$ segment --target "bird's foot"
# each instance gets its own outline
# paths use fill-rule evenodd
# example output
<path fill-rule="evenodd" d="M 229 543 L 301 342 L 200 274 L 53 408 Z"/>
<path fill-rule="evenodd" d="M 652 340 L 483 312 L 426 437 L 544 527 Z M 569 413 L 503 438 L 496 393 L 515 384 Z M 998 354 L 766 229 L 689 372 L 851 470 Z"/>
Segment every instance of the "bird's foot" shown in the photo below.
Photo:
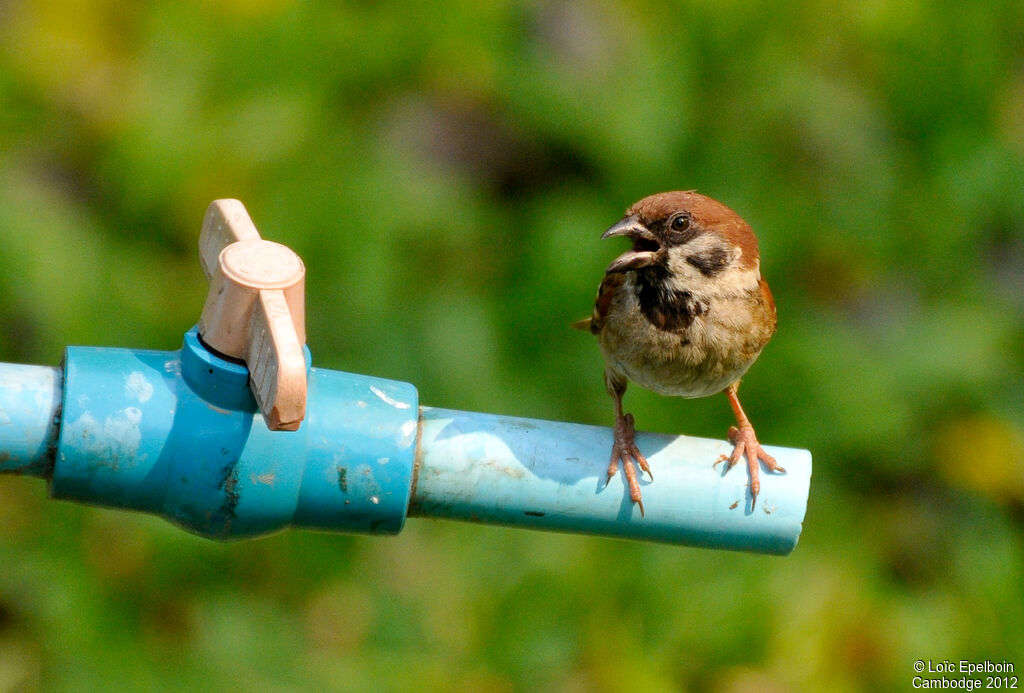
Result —
<path fill-rule="evenodd" d="M 614 430 L 614 438 L 606 485 L 617 472 L 621 462 L 629 490 L 631 500 L 638 504 L 642 517 L 644 510 L 636 466 L 640 467 L 652 481 L 653 479 L 647 460 L 640 452 L 635 442 L 635 428 L 633 414 L 626 414 L 617 421 Z"/>
<path fill-rule="evenodd" d="M 714 465 L 727 460 L 726 472 L 736 465 L 745 453 L 747 459 L 747 463 L 750 480 L 751 502 L 751 510 L 755 507 L 757 497 L 760 491 L 759 468 L 758 460 L 762 461 L 770 472 L 786 473 L 785 469 L 778 464 L 775 459 L 765 451 L 757 439 L 753 427 L 748 424 L 737 427 L 730 427 L 728 437 L 734 446 L 732 454 L 727 458 L 723 455 Z"/>

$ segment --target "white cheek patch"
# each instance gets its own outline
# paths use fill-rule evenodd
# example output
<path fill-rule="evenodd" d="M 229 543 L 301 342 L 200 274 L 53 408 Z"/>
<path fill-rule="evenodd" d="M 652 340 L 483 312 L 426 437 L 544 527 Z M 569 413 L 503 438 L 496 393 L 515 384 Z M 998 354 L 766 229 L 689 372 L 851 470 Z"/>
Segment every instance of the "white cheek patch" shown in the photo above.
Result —
<path fill-rule="evenodd" d="M 702 234 L 688 243 L 670 249 L 668 265 L 672 278 L 673 288 L 705 295 L 729 296 L 746 293 L 757 288 L 760 273 L 757 264 L 752 268 L 740 269 L 741 250 L 724 242 L 721 238 L 713 234 Z"/>
<path fill-rule="evenodd" d="M 760 270 L 756 267 L 744 270 L 735 270 L 724 272 L 716 278 L 714 285 L 721 296 L 739 296 L 757 290 L 760 278 Z"/>

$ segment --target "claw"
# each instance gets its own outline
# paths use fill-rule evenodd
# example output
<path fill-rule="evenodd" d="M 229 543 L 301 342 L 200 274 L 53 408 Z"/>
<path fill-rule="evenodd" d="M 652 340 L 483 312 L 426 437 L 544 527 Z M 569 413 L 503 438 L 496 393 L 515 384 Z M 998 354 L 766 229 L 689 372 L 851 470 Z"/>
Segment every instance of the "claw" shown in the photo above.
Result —
<path fill-rule="evenodd" d="M 785 469 L 777 464 L 776 460 L 765 451 L 757 439 L 753 427 L 748 424 L 740 427 L 731 427 L 728 432 L 729 439 L 734 445 L 733 453 L 729 456 L 726 472 L 736 465 L 742 457 L 746 454 L 748 471 L 750 479 L 751 505 L 751 510 L 755 509 L 757 497 L 760 491 L 759 466 L 759 460 L 764 463 L 767 469 L 772 472 L 785 473 Z"/>
<path fill-rule="evenodd" d="M 763 462 L 769 471 L 785 473 L 785 469 L 778 465 L 775 459 L 765 451 L 757 439 L 754 430 L 740 404 L 737 394 L 739 380 L 728 386 L 725 391 L 739 426 L 729 427 L 728 436 L 734 446 L 734 450 L 728 460 L 727 472 L 737 463 L 745 453 L 747 460 L 748 472 L 750 477 L 751 509 L 753 511 L 760 488 L 759 471 L 759 460 Z"/>
<path fill-rule="evenodd" d="M 608 470 L 608 477 L 606 481 L 606 486 L 618 471 L 620 463 L 629 489 L 631 500 L 638 505 L 642 518 L 645 514 L 636 468 L 637 466 L 653 480 L 653 476 L 647 461 L 640 451 L 635 443 L 635 426 L 632 414 L 626 414 L 617 421 L 614 431 L 614 440 Z"/>

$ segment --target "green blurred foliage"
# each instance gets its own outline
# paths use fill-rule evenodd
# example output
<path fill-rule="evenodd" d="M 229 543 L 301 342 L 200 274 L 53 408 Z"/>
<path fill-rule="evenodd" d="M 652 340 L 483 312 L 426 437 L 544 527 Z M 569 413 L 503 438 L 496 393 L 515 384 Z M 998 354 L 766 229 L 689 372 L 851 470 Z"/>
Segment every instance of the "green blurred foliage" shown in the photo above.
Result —
<path fill-rule="evenodd" d="M 1024 9 L 1019 1 L 795 2 L 788 3 L 535 0 L 530 2 L 338 3 L 244 0 L 122 3 L 14 0 L 0 9 L 0 359 L 56 365 L 67 343 L 175 349 L 200 312 L 205 290 L 195 245 L 205 206 L 216 197 L 240 197 L 265 235 L 293 247 L 308 264 L 308 340 L 318 365 L 414 382 L 428 405 L 605 424 L 613 419 L 595 343 L 566 326 L 587 314 L 603 268 L 618 251 L 597 237 L 634 200 L 661 189 L 698 188 L 737 209 L 759 232 L 765 273 L 780 305 L 780 331 L 744 382 L 745 404 L 765 442 L 812 449 L 816 468 L 804 535 L 793 556 L 781 559 L 420 521 L 392 539 L 290 533 L 223 546 L 185 534 L 154 518 L 51 502 L 38 479 L 0 478 L 0 690 L 646 690 L 890 690 L 909 686 L 914 659 L 987 658 L 1024 664 Z M 722 437 L 730 421 L 725 399 L 667 400 L 633 387 L 626 400 L 643 429 Z"/>

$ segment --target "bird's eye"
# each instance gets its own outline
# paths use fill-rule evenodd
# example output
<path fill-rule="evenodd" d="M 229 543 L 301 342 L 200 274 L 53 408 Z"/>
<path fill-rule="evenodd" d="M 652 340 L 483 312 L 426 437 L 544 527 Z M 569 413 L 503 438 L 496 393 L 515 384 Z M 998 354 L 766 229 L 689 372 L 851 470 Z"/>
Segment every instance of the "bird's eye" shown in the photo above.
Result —
<path fill-rule="evenodd" d="M 670 221 L 670 228 L 675 231 L 683 231 L 689 228 L 690 224 L 690 216 L 686 213 L 681 213 L 672 217 Z"/>

